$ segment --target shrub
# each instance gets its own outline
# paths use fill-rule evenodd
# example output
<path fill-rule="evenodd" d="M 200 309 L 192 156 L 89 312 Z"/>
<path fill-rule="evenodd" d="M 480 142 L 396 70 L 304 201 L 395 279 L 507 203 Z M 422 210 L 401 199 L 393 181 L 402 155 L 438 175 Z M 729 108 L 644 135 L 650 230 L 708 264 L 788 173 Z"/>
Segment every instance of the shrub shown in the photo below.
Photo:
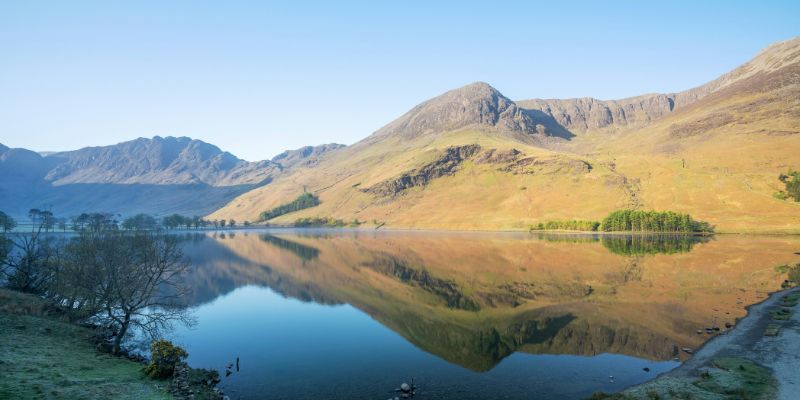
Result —
<path fill-rule="evenodd" d="M 555 221 L 551 220 L 544 223 L 539 223 L 531 227 L 531 230 L 561 230 L 584 231 L 596 231 L 601 223 L 595 221 L 571 220 Z"/>
<path fill-rule="evenodd" d="M 785 187 L 785 192 L 780 192 L 784 198 L 792 197 L 795 201 L 800 202 L 800 171 L 795 171 L 791 170 L 786 173 L 779 176 L 779 180 L 784 183 Z"/>
<path fill-rule="evenodd" d="M 161 379 L 172 377 L 176 366 L 184 360 L 188 355 L 187 351 L 167 340 L 162 339 L 153 342 L 151 345 L 151 361 L 145 369 L 145 373 L 152 378 Z"/>
<path fill-rule="evenodd" d="M 312 218 L 300 218 L 294 221 L 294 227 L 343 227 L 347 225 L 344 220 L 340 219 L 335 219 L 331 217 L 316 217 Z"/>

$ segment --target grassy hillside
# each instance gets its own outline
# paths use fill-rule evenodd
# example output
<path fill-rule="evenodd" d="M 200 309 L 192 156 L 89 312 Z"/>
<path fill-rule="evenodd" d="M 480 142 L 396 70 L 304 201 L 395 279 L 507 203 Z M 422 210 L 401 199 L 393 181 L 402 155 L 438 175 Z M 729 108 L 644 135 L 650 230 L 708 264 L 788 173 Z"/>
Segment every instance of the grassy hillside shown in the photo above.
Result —
<path fill-rule="evenodd" d="M 166 383 L 151 380 L 144 375 L 141 364 L 97 352 L 88 340 L 91 333 L 88 329 L 57 321 L 41 315 L 44 305 L 35 298 L 18 293 L 0 290 L 0 372 L 0 398 L 7 399 L 152 399 L 171 399 L 166 390 Z"/>
<path fill-rule="evenodd" d="M 307 190 L 320 198 L 320 206 L 281 216 L 270 222 L 289 223 L 300 217 L 326 217 L 384 223 L 391 228 L 485 229 L 527 229 L 530 225 L 549 220 L 598 219 L 619 208 L 684 212 L 715 225 L 718 232 L 762 232 L 800 233 L 800 203 L 772 197 L 783 186 L 777 177 L 788 169 L 800 166 L 800 38 L 774 45 L 740 68 L 704 86 L 672 95 L 681 106 L 646 124 L 636 124 L 566 135 L 562 132 L 548 133 L 554 122 L 546 116 L 520 120 L 522 127 L 511 135 L 503 113 L 487 114 L 502 95 L 495 92 L 485 98 L 462 98 L 476 94 L 476 83 L 428 101 L 359 143 L 329 155 L 312 167 L 298 169 L 268 185 L 243 194 L 209 217 L 256 221 L 260 213 L 291 200 Z M 421 180 L 420 174 L 452 161 L 443 159 L 449 148 L 479 144 L 478 154 L 464 159 L 452 170 Z M 376 186 L 396 187 L 403 179 L 416 182 L 414 186 L 390 195 L 367 190 Z M 507 152 L 514 148 L 520 154 L 497 162 L 482 162 L 490 152 Z M 433 132 L 432 127 L 451 127 Z"/>

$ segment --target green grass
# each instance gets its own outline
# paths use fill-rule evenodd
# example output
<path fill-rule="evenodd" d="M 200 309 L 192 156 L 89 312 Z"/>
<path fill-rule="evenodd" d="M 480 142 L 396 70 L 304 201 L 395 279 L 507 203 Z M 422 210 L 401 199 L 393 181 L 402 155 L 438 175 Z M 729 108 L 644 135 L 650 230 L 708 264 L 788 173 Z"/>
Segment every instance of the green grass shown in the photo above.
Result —
<path fill-rule="evenodd" d="M 88 340 L 90 333 L 88 329 L 44 317 L 31 315 L 14 315 L 0 311 L 0 382 L 0 399 L 171 399 L 166 390 L 167 382 L 152 381 L 143 374 L 141 364 L 97 352 Z"/>
<path fill-rule="evenodd" d="M 617 394 L 596 393 L 588 399 L 594 400 L 631 400 L 664 399 L 709 400 L 762 400 L 773 399 L 777 393 L 777 382 L 770 371 L 745 359 L 737 358 L 718 358 L 713 360 L 710 366 L 700 374 L 700 378 L 696 380 L 679 378 L 663 377 Z"/>
<path fill-rule="evenodd" d="M 709 372 L 709 377 L 695 382 L 696 386 L 709 392 L 720 394 L 733 399 L 772 399 L 777 393 L 777 382 L 770 371 L 751 362 L 740 358 L 718 358 L 711 363 L 715 369 Z"/>

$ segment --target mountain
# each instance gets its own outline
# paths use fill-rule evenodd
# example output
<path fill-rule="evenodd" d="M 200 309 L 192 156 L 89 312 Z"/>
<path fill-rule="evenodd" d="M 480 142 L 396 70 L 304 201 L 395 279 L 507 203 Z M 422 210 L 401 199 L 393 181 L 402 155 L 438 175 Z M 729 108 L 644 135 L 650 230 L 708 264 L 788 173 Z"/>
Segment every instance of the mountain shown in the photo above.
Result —
<path fill-rule="evenodd" d="M 556 122 L 573 133 L 580 134 L 592 131 L 625 127 L 639 127 L 692 104 L 705 97 L 719 93 L 729 88 L 734 88 L 741 82 L 752 82 L 760 79 L 781 80 L 775 73 L 784 74 L 790 71 L 793 65 L 796 71 L 799 54 L 798 47 L 798 38 L 777 43 L 761 51 L 750 61 L 730 72 L 706 84 L 682 92 L 662 94 L 650 94 L 617 100 L 601 100 L 588 97 L 576 99 L 534 99 L 519 101 L 520 106 L 529 110 L 538 110 L 554 118 Z"/>
<path fill-rule="evenodd" d="M 109 146 L 89 147 L 73 151 L 49 153 L 45 156 L 26 149 L 11 149 L 0 144 L 0 209 L 17 216 L 24 216 L 29 208 L 52 209 L 56 215 L 67 216 L 82 212 L 101 211 L 128 215 L 140 212 L 162 214 L 175 212 L 202 215 L 222 206 L 231 199 L 255 187 L 266 185 L 275 177 L 288 172 L 293 165 L 305 165 L 342 146 L 333 144 L 301 149 L 295 153 L 289 163 L 282 162 L 282 158 L 255 162 L 248 162 L 205 142 L 184 137 L 156 137 L 150 139 L 142 138 Z"/>
<path fill-rule="evenodd" d="M 389 137 L 412 139 L 426 135 L 434 135 L 446 131 L 478 127 L 490 127 L 502 134 L 519 141 L 529 143 L 547 142 L 547 138 L 556 137 L 568 138 L 572 135 L 560 128 L 555 129 L 550 123 L 551 118 L 542 118 L 538 115 L 523 109 L 485 82 L 477 82 L 451 91 L 418 105 L 401 117 L 374 133 L 368 140 L 373 142 Z"/>
<path fill-rule="evenodd" d="M 248 162 L 205 142 L 184 137 L 161 137 L 157 136 L 151 139 L 142 138 L 110 146 L 98 147 L 89 147 L 74 151 L 53 153 L 46 157 L 55 160 L 57 164 L 44 178 L 56 185 L 76 183 L 154 184 L 158 185 L 181 184 L 204 184 L 212 186 L 228 186 L 240 184 L 258 184 L 268 178 L 274 169 L 280 169 L 279 165 L 270 161 Z"/>
<path fill-rule="evenodd" d="M 553 219 L 600 219 L 612 210 L 624 208 L 683 211 L 717 226 L 720 232 L 800 232 L 800 204 L 772 197 L 783 186 L 777 176 L 789 168 L 800 169 L 800 44 L 800 37 L 768 46 L 744 65 L 702 86 L 682 92 L 646 95 L 620 100 L 577 99 L 512 101 L 486 83 L 473 83 L 424 102 L 356 144 L 331 154 L 312 166 L 295 169 L 274 179 L 270 186 L 254 188 L 210 215 L 215 218 L 255 219 L 260 212 L 290 201 L 306 190 L 319 196 L 321 205 L 282 216 L 270 222 L 289 223 L 300 217 L 324 216 L 401 228 L 487 229 L 525 229 L 532 224 Z"/>

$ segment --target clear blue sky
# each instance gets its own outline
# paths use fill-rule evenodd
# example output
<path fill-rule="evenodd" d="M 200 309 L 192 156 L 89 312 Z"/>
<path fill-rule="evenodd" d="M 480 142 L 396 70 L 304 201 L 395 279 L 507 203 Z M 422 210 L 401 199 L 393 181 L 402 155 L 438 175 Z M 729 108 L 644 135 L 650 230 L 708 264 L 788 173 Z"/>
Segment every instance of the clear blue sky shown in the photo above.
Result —
<path fill-rule="evenodd" d="M 0 142 L 10 146 L 41 150 L 65 150 L 158 135 L 183 135 L 205 140 L 248 160 L 266 159 L 285 149 L 328 142 L 354 143 L 427 98 L 474 81 L 487 81 L 512 99 L 592 96 L 603 99 L 681 90 L 706 82 L 744 62 L 768 44 L 800 35 L 800 1 L 697 1 L 473 2 L 389 1 L 367 6 L 343 1 L 320 2 L 204 1 L 0 1 Z"/>

